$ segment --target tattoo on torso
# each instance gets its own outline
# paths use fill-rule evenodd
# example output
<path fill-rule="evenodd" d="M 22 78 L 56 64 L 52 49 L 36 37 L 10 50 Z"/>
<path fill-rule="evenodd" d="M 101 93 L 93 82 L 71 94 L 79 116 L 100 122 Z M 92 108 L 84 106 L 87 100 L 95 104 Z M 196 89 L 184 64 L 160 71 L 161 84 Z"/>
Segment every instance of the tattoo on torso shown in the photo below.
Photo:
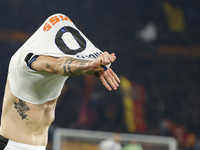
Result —
<path fill-rule="evenodd" d="M 19 99 L 19 103 L 14 102 L 14 107 L 22 118 L 22 121 L 24 119 L 28 120 L 27 117 L 26 113 L 25 115 L 26 111 L 29 111 L 30 109 L 31 108 L 27 107 L 27 104 L 23 101 Z"/>

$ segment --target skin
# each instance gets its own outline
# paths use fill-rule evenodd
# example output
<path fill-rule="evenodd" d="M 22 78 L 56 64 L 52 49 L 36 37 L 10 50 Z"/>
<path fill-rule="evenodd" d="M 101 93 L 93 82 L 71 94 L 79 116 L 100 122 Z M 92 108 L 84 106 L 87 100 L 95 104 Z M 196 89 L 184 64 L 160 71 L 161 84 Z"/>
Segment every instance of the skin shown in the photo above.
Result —
<path fill-rule="evenodd" d="M 48 139 L 48 133 L 49 127 L 55 118 L 55 109 L 58 98 L 43 104 L 39 105 L 32 104 L 21 100 L 13 95 L 10 89 L 9 80 L 7 80 L 4 96 L 3 107 L 2 111 L 1 122 L 0 135 L 4 136 L 4 137 L 17 142 L 33 145 L 40 146 L 46 146 Z M 118 77 L 110 67 L 105 72 L 102 65 L 107 65 L 114 62 L 116 59 L 115 53 L 109 54 L 108 52 L 104 52 L 104 53 L 94 60 L 90 61 L 76 59 L 69 57 L 56 58 L 42 55 L 37 58 L 31 65 L 32 68 L 37 71 L 50 73 L 57 74 L 64 76 L 69 76 L 94 74 L 110 92 L 112 89 L 116 90 L 119 85 L 120 81 Z"/>

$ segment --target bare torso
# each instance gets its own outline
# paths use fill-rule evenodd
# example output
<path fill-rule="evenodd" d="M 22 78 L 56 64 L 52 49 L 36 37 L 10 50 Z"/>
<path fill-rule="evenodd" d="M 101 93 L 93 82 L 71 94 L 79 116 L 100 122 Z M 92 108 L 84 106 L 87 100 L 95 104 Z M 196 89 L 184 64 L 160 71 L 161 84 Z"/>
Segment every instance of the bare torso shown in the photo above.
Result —
<path fill-rule="evenodd" d="M 27 102 L 23 101 L 16 97 L 12 94 L 10 88 L 8 80 L 7 82 L 4 95 L 3 108 L 2 112 L 1 121 L 0 135 L 4 136 L 4 137 L 17 142 L 33 145 L 40 146 L 45 146 L 47 145 L 48 137 L 48 130 L 50 125 L 53 121 L 55 117 L 55 110 L 57 99 L 55 99 L 46 103 L 39 105 L 31 104 Z"/>

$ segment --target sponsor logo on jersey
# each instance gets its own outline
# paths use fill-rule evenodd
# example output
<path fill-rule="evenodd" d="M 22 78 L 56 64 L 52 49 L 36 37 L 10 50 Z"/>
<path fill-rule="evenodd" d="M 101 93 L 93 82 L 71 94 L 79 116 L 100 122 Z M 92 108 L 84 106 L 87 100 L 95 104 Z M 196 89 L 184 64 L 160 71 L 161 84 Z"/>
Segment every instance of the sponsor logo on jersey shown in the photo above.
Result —
<path fill-rule="evenodd" d="M 53 16 L 50 18 L 48 20 L 45 24 L 43 28 L 43 31 L 47 31 L 46 32 L 50 30 L 54 25 L 61 21 L 68 21 L 68 19 L 71 23 L 72 21 L 66 16 L 61 14 L 57 16 Z"/>
<path fill-rule="evenodd" d="M 78 58 L 83 58 L 81 59 L 90 58 L 96 58 L 102 54 L 101 50 L 100 52 L 96 52 L 91 54 L 85 55 L 77 55 Z"/>

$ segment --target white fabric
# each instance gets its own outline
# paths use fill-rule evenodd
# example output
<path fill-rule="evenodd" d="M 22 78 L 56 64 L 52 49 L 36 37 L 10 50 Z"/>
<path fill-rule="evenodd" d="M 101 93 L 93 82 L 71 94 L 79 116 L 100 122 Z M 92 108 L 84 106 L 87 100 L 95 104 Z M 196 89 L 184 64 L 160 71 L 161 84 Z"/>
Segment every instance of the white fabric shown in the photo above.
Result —
<path fill-rule="evenodd" d="M 16 142 L 9 140 L 7 146 L 3 149 L 6 150 L 46 150 L 46 146 L 37 146 L 25 144 Z"/>
<path fill-rule="evenodd" d="M 120 143 L 116 143 L 113 139 L 107 139 L 109 140 L 105 140 L 100 143 L 100 150 L 121 150 L 122 148 Z"/>
<path fill-rule="evenodd" d="M 24 60 L 28 53 L 32 53 L 36 55 L 45 55 L 57 57 L 68 56 L 75 58 L 91 60 L 99 56 L 103 52 L 95 47 L 76 27 L 70 20 L 61 20 L 67 16 L 60 14 L 56 14 L 49 17 L 43 24 L 24 44 L 13 56 L 10 62 L 8 76 L 11 89 L 12 93 L 17 97 L 22 100 L 34 104 L 42 104 L 46 102 L 50 101 L 58 97 L 60 94 L 63 86 L 68 77 L 66 76 L 62 76 L 54 74 L 46 73 L 40 73 L 29 68 L 26 64 Z M 59 49 L 55 42 L 55 38 L 57 33 L 63 27 L 71 27 L 79 32 L 80 35 L 85 39 L 86 43 L 86 47 L 83 51 L 73 55 L 71 54 L 66 54 Z M 70 32 L 65 32 L 61 38 L 67 46 L 71 49 L 76 49 L 80 47 L 73 36 L 72 36 Z M 57 22 L 50 22 L 51 19 L 56 17 L 59 21 Z M 48 32 L 45 28 L 46 24 L 50 26 L 50 30 L 49 28 Z"/>

